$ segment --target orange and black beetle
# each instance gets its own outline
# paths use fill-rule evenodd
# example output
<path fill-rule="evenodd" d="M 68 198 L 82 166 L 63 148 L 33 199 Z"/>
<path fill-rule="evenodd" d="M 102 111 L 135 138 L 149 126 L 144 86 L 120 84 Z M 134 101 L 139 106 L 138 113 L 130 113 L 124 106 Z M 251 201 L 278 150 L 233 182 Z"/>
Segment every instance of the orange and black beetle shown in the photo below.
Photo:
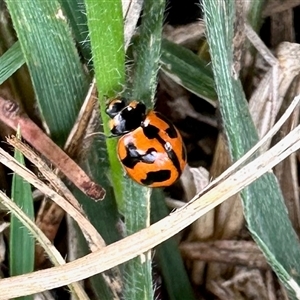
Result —
<path fill-rule="evenodd" d="M 133 101 L 126 105 L 124 99 L 114 99 L 108 105 L 105 112 L 111 117 L 110 124 L 111 133 L 115 136 L 121 136 L 118 142 L 117 151 L 120 160 L 129 176 L 134 180 L 140 184 L 152 187 L 164 187 L 169 186 L 175 182 L 180 176 L 186 164 L 186 151 L 180 134 L 173 124 L 159 113 L 152 110 L 146 112 L 146 106 L 141 102 Z"/>

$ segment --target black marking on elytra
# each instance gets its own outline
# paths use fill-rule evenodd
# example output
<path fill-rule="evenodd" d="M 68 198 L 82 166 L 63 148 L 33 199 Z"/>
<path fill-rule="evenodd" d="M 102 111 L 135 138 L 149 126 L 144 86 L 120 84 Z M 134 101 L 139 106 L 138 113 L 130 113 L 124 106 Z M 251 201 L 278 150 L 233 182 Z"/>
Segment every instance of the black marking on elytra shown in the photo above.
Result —
<path fill-rule="evenodd" d="M 147 138 L 151 140 L 152 139 L 157 139 L 158 136 L 159 138 L 159 133 L 160 129 L 155 126 L 150 124 L 146 125 L 142 124 L 143 133 Z"/>
<path fill-rule="evenodd" d="M 126 151 L 126 156 L 123 160 L 122 158 L 122 163 L 128 168 L 133 169 L 138 162 L 142 162 L 147 164 L 151 164 L 155 162 L 156 156 L 154 153 L 157 151 L 153 148 L 149 148 L 146 152 L 145 154 L 140 154 L 137 150 L 136 146 L 132 143 L 127 143 L 129 144 L 125 145 Z"/>
<path fill-rule="evenodd" d="M 174 126 L 171 121 L 169 121 L 166 117 L 161 114 L 157 112 L 156 111 L 157 116 L 161 119 L 167 124 L 168 124 L 169 127 L 165 130 L 167 134 L 168 134 L 170 138 L 177 138 L 178 136 L 178 134 Z"/>
<path fill-rule="evenodd" d="M 147 173 L 147 175 L 146 179 L 142 179 L 141 182 L 142 184 L 146 185 L 150 185 L 157 182 L 163 182 L 169 179 L 170 179 L 171 175 L 171 171 L 169 170 L 161 170 L 153 172 L 152 171 Z"/>
<path fill-rule="evenodd" d="M 187 159 L 186 149 L 184 145 L 182 143 L 182 158 L 185 162 Z"/>
<path fill-rule="evenodd" d="M 178 135 L 176 129 L 175 130 L 174 126 L 169 127 L 166 131 L 166 132 L 169 136 L 169 137 L 173 139 L 178 137 Z"/>
<path fill-rule="evenodd" d="M 159 134 L 160 130 L 160 129 L 155 126 L 150 124 L 146 125 L 142 123 L 143 132 L 148 139 L 153 139 L 155 138 L 162 146 L 165 150 L 169 158 L 172 162 L 176 169 L 178 173 L 178 178 L 181 173 L 181 169 L 180 164 L 178 158 L 176 154 L 169 143 L 164 141 Z M 176 130 L 172 124 L 169 124 L 171 128 L 172 126 L 176 133 Z"/>

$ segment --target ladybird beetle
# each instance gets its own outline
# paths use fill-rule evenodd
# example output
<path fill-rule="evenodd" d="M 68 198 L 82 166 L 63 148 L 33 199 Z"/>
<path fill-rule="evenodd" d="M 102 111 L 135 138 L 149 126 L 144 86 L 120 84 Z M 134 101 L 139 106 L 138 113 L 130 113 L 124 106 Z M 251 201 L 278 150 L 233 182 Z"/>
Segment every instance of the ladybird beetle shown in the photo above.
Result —
<path fill-rule="evenodd" d="M 186 164 L 186 151 L 180 134 L 173 124 L 159 113 L 155 111 L 151 110 L 147 112 L 146 107 L 142 102 L 132 101 L 126 107 L 125 99 L 114 99 L 107 105 L 106 112 L 111 118 L 109 125 L 113 136 L 121 136 L 117 145 L 117 150 L 118 156 L 128 175 L 134 180 L 140 184 L 152 187 L 164 187 L 169 186 L 175 182 L 180 176 Z"/>

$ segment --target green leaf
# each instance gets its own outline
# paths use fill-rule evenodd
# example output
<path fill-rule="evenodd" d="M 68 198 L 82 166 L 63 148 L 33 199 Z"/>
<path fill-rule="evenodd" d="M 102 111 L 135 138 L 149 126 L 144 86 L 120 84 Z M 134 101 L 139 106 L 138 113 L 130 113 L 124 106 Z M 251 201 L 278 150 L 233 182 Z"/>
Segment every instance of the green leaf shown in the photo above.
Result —
<path fill-rule="evenodd" d="M 88 79 L 83 70 L 71 33 L 67 20 L 62 12 L 59 2 L 55 0 L 51 1 L 43 1 L 35 0 L 22 2 L 22 6 L 18 1 L 12 0 L 7 0 L 6 2 L 16 31 L 18 36 L 22 51 L 31 76 L 39 108 L 50 130 L 52 139 L 62 147 L 74 123 L 79 110 L 88 89 Z"/>
<path fill-rule="evenodd" d="M 155 252 L 155 256 L 158 262 L 159 267 L 163 278 L 163 284 L 166 288 L 168 293 L 168 299 L 173 300 L 194 300 L 196 299 L 194 295 L 193 290 L 184 265 L 181 255 L 179 251 L 177 241 L 176 243 L 175 238 L 171 238 L 163 243 L 156 247 Z M 161 189 L 154 189 L 151 196 L 151 223 L 154 223 L 168 216 L 169 212 L 165 202 L 165 197 Z"/>
<path fill-rule="evenodd" d="M 108 125 L 108 117 L 105 112 L 106 103 L 107 97 L 115 97 L 117 92 L 122 90 L 125 80 L 125 53 L 123 43 L 123 19 L 121 1 L 101 1 L 85 0 L 88 28 L 93 60 L 94 69 L 98 90 L 98 96 L 100 105 L 101 121 L 103 125 L 101 129 L 105 135 L 104 139 L 99 140 L 95 142 L 90 153 L 91 157 L 89 165 L 93 171 L 94 177 L 100 179 L 107 192 L 105 202 L 91 204 L 87 202 L 84 206 L 85 210 L 94 222 L 101 223 L 103 227 L 97 227 L 107 242 L 110 243 L 121 237 L 115 231 L 117 227 L 117 209 L 114 201 L 116 197 L 120 209 L 124 203 L 125 199 L 122 186 L 123 172 L 122 168 L 116 154 L 116 139 L 105 138 L 111 134 Z M 97 287 L 97 277 L 92 277 L 92 283 L 99 298 L 103 297 L 102 293 Z M 96 206 L 100 204 L 101 216 L 100 220 L 96 213 Z M 110 229 L 107 224 L 112 224 Z M 112 192 L 111 185 L 114 187 Z M 97 164 L 99 165 L 96 171 Z"/>
<path fill-rule="evenodd" d="M 102 186 L 106 189 L 106 196 L 104 201 L 99 202 L 91 201 L 91 199 L 84 195 L 78 190 L 75 191 L 75 197 L 80 200 L 84 210 L 91 222 L 104 239 L 107 244 L 110 244 L 122 238 L 121 234 L 118 230 L 119 216 L 118 210 L 109 178 L 107 176 L 107 171 L 109 168 L 109 163 L 107 154 L 105 150 L 105 140 L 98 140 L 93 143 L 88 155 L 89 160 L 85 163 L 86 169 L 90 170 L 93 177 L 96 182 L 101 182 Z M 94 293 L 97 295 L 97 299 L 113 299 L 112 293 L 106 286 L 103 281 L 102 275 L 98 274 L 90 278 Z M 84 239 L 80 233 L 81 240 L 79 240 L 81 248 L 85 254 L 89 253 L 89 250 Z M 116 279 L 114 277 L 111 273 L 110 278 L 111 282 Z"/>
<path fill-rule="evenodd" d="M 216 106 L 217 95 L 215 89 L 215 85 L 212 71 L 210 65 L 191 51 L 179 45 L 173 43 L 167 40 L 162 40 L 162 54 L 160 58 L 162 70 L 177 83 L 181 85 L 196 95 L 205 99 L 214 106 Z"/>
<path fill-rule="evenodd" d="M 16 42 L 15 44 L 0 57 L 0 63 L 1 67 L 0 72 L 0 85 L 16 72 L 25 62 L 25 60 L 22 52 L 20 46 L 19 42 Z"/>
<path fill-rule="evenodd" d="M 237 160 L 259 140 L 248 109 L 247 104 L 240 81 L 233 78 L 232 73 L 232 66 L 233 60 L 232 49 L 232 45 L 234 14 L 235 10 L 233 1 L 225 0 L 213 1 L 207 0 L 203 0 L 203 5 L 207 27 L 207 34 L 210 50 L 215 78 L 225 130 L 228 140 L 230 150 L 233 160 Z M 257 243 L 264 253 L 273 269 L 285 285 L 287 289 L 295 295 L 292 284 L 300 283 L 300 254 L 299 241 L 289 219 L 282 194 L 274 174 L 268 173 L 252 184 L 241 192 L 243 203 L 245 216 L 249 230 Z"/>
<path fill-rule="evenodd" d="M 92 67 L 92 56 L 89 35 L 87 20 L 87 17 L 85 9 L 85 5 L 84 0 L 60 0 L 61 5 L 63 9 L 68 17 L 69 23 L 73 31 L 78 48 L 79 47 L 80 51 L 89 67 Z"/>
<path fill-rule="evenodd" d="M 9 253 L 10 263 L 10 275 L 14 276 L 33 272 L 34 268 L 34 259 L 35 241 L 29 230 L 25 227 L 19 219 L 12 214 L 11 216 L 10 231 L 10 249 Z M 34 211 L 32 193 L 30 184 L 26 182 L 23 178 L 18 175 L 14 174 L 12 182 L 12 200 L 26 213 L 28 217 L 34 220 Z M 23 165 L 25 165 L 24 158 L 21 152 L 16 149 L 14 158 Z M 33 296 L 24 296 L 17 299 L 28 300 L 33 299 Z"/>
<path fill-rule="evenodd" d="M 142 22 L 141 22 L 139 38 L 133 49 L 136 53 L 136 59 L 134 65 L 134 73 L 131 93 L 132 99 L 137 99 L 142 100 L 149 107 L 153 106 L 153 103 L 157 85 L 157 76 L 159 65 L 159 60 L 161 53 L 162 29 L 163 15 L 164 17 L 165 1 L 163 0 L 148 0 L 144 1 Z"/>
<path fill-rule="evenodd" d="M 110 136 L 110 131 L 108 124 L 109 118 L 105 112 L 106 103 L 107 97 L 115 97 L 117 92 L 120 92 L 125 81 L 125 55 L 124 48 L 123 25 L 122 7 L 120 1 L 100 1 L 96 2 L 92 0 L 86 0 L 86 6 L 88 21 L 89 33 L 92 50 L 95 75 L 99 93 L 100 109 L 104 132 L 105 136 Z M 114 193 L 119 206 L 122 209 L 125 199 L 124 199 L 122 183 L 123 171 L 116 154 L 116 148 L 117 140 L 113 138 L 106 138 L 106 143 L 110 166 L 110 172 L 108 175 L 114 188 Z"/>
<path fill-rule="evenodd" d="M 132 234 L 150 225 L 149 215 L 150 211 L 150 199 L 151 189 L 139 185 L 127 177 L 123 182 L 125 197 L 127 200 L 124 210 L 125 223 L 127 236 Z M 152 277 L 151 256 L 151 252 L 149 252 L 144 255 L 133 259 L 124 264 L 124 299 L 153 299 Z"/>

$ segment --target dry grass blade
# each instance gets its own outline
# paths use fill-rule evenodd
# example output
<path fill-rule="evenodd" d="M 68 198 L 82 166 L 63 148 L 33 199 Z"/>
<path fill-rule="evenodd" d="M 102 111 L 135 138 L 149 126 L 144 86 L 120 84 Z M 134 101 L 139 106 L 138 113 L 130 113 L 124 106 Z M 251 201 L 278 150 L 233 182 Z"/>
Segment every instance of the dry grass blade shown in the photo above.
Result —
<path fill-rule="evenodd" d="M 215 185 L 222 181 L 229 176 L 236 170 L 241 166 L 255 154 L 259 149 L 264 147 L 265 143 L 266 145 L 278 131 L 290 116 L 300 101 L 300 95 L 297 95 L 292 102 L 280 119 L 278 121 L 262 139 L 253 147 L 240 159 L 236 162 L 224 172 L 209 185 Z M 209 186 L 202 190 L 202 193 L 206 191 L 209 187 Z"/>
<path fill-rule="evenodd" d="M 39 156 L 38 156 L 26 145 L 19 140 L 15 138 L 8 138 L 8 143 L 9 143 L 23 153 L 24 156 L 28 158 L 31 162 L 37 166 L 39 170 L 45 178 L 49 181 L 53 188 L 63 195 L 72 206 L 74 210 L 79 213 L 80 219 L 78 220 L 62 205 L 60 204 L 60 200 L 56 201 L 52 198 L 54 201 L 54 203 L 62 208 L 73 217 L 78 224 L 81 229 L 92 252 L 100 249 L 106 245 L 104 240 L 88 220 L 80 205 L 76 199 L 61 180 L 52 171 Z M 115 279 L 109 278 L 103 273 L 103 277 L 109 286 L 116 288 L 115 282 L 119 280 L 119 271 L 117 269 L 113 270 Z"/>
<path fill-rule="evenodd" d="M 14 136 L 10 136 L 12 137 L 7 137 L 7 142 L 11 145 L 18 150 L 37 167 L 42 174 L 50 183 L 53 189 L 57 191 L 65 197 L 75 209 L 79 211 L 83 215 L 85 215 L 79 203 L 65 185 L 54 173 L 42 159 L 27 145 L 20 141 L 21 140 Z"/>
<path fill-rule="evenodd" d="M 186 205 L 150 227 L 84 257 L 60 267 L 55 267 L 49 270 L 40 271 L 33 273 L 29 276 L 18 276 L 14 278 L 4 279 L 0 281 L 0 286 L 1 292 L 0 299 L 12 298 L 22 295 L 34 293 L 44 290 L 50 289 L 89 277 L 102 272 L 146 252 L 172 236 L 189 225 L 209 211 L 230 197 L 237 193 L 271 169 L 281 161 L 300 148 L 300 143 L 299 139 L 300 131 L 300 126 L 298 126 L 276 145 L 272 148 L 230 176 L 213 188 L 208 188 L 206 193 L 201 196 L 199 194 Z M 0 151 L 0 161 L 12 169 L 15 168 L 15 163 L 11 163 L 11 157 L 8 157 Z M 288 283 L 292 289 L 294 289 L 298 295 L 299 288 L 293 278 L 289 278 Z M 16 171 L 20 176 L 24 175 L 23 168 Z"/>
<path fill-rule="evenodd" d="M 66 263 L 62 256 L 40 229 L 36 225 L 23 211 L 18 205 L 17 205 L 0 190 L 0 202 L 6 207 L 13 213 L 14 213 L 27 229 L 29 230 L 39 243 L 45 250 L 52 263 L 57 266 L 62 265 Z M 73 283 L 69 286 L 71 290 L 78 299 L 89 299 L 82 287 L 77 283 Z"/>
<path fill-rule="evenodd" d="M 266 270 L 270 268 L 268 265 L 264 256 L 260 250 L 254 242 L 250 241 L 222 240 L 217 241 L 209 242 L 187 242 L 181 243 L 180 248 L 182 254 L 185 258 L 189 259 L 202 261 L 209 262 L 218 262 L 235 265 L 243 266 L 247 266 L 251 268 L 258 268 Z"/>
<path fill-rule="evenodd" d="M 267 17 L 273 15 L 273 14 L 283 12 L 287 10 L 297 6 L 300 5 L 300 1 L 299 0 L 281 1 L 275 0 L 277 1 L 267 1 L 267 4 L 263 11 L 263 17 Z"/>
<path fill-rule="evenodd" d="M 166 25 L 165 24 L 163 33 L 165 38 L 170 41 L 177 44 L 187 44 L 192 41 L 199 40 L 199 39 L 204 37 L 205 35 L 205 23 L 201 20 L 194 23 L 183 25 L 185 26 L 179 26 L 173 27 L 170 25 Z"/>
<path fill-rule="evenodd" d="M 275 59 L 265 45 L 261 42 L 252 29 L 248 26 L 246 26 L 248 36 L 257 48 L 261 49 L 260 51 L 265 59 L 270 63 L 272 67 L 262 80 L 249 101 L 249 109 L 252 115 L 260 136 L 263 136 L 273 125 L 276 117 L 286 94 L 292 82 L 300 72 L 299 63 L 300 65 L 299 57 L 300 49 L 299 44 L 285 42 L 280 44 L 277 50 L 277 55 L 278 59 Z M 270 85 L 272 89 L 270 92 Z"/>
<path fill-rule="evenodd" d="M 299 184 L 298 164 L 297 153 L 293 153 L 290 157 L 275 167 L 274 172 L 279 181 L 282 192 L 284 196 L 286 206 L 288 210 L 289 216 L 294 228 L 295 228 L 296 232 L 299 232 L 300 226 L 300 213 L 299 190 Z M 292 115 L 289 119 L 284 125 L 281 129 L 276 138 L 279 139 L 284 136 L 289 132 L 298 124 L 300 109 L 299 105 L 295 110 Z M 288 102 L 292 95 L 300 93 L 300 86 L 299 75 L 298 79 L 294 81 L 292 87 L 289 91 L 287 98 Z"/>
<path fill-rule="evenodd" d="M 11 156 L 0 147 L 0 162 L 5 165 L 19 175 L 24 178 L 31 184 L 54 201 L 70 215 L 78 224 L 82 230 L 87 240 L 93 245 L 92 249 L 94 250 L 103 247 L 105 243 L 99 234 L 91 224 L 85 217 L 82 213 L 80 208 L 80 211 L 70 203 L 47 185 L 40 180 L 36 175 L 20 164 Z M 44 167 L 43 172 L 49 178 L 53 178 L 54 174 L 48 174 L 45 164 L 36 154 L 32 153 L 32 157 L 31 158 L 34 163 L 38 162 L 37 165 Z M 90 241 L 94 241 L 93 243 Z"/>
<path fill-rule="evenodd" d="M 95 110 L 97 103 L 97 96 L 96 83 L 94 78 L 88 92 L 82 105 L 76 121 L 68 137 L 64 147 L 65 152 L 71 157 L 80 157 L 77 153 L 82 146 L 86 133 L 86 131 L 89 125 L 93 111 Z"/>
<path fill-rule="evenodd" d="M 132 37 L 136 29 L 136 25 L 140 16 L 140 13 L 142 9 L 143 1 L 144 0 L 133 0 L 129 1 L 122 1 L 123 13 L 123 15 L 125 19 L 124 30 L 125 28 L 124 33 L 125 46 L 124 44 L 125 49 L 127 49 L 130 43 Z"/>
<path fill-rule="evenodd" d="M 85 151 L 89 148 L 92 139 L 84 140 L 87 133 L 87 129 L 91 123 L 91 116 L 95 113 L 97 93 L 95 84 L 95 80 L 93 80 L 84 102 L 81 108 L 76 121 L 69 135 L 64 147 L 65 152 L 72 158 L 80 159 Z M 56 203 L 45 198 L 42 203 L 37 214 L 36 223 L 48 237 L 53 242 L 60 225 L 65 213 Z M 52 172 L 49 169 L 47 165 L 43 164 L 40 168 L 41 173 L 46 169 L 48 173 L 43 175 L 47 178 L 47 174 L 50 174 L 51 178 L 48 178 L 52 185 L 58 191 L 75 207 L 84 214 L 84 213 L 80 205 L 69 190 L 63 185 L 61 180 L 57 180 L 57 176 L 52 176 L 54 172 L 58 177 L 62 178 L 63 174 L 57 169 Z M 36 247 L 35 265 L 38 269 L 47 261 L 43 248 L 38 245 Z M 23 152 L 29 152 L 28 157 L 34 157 L 31 150 L 13 138 L 8 141 L 15 147 L 20 148 L 21 146 Z M 84 145 L 84 149 L 82 149 L 82 145 Z"/>

